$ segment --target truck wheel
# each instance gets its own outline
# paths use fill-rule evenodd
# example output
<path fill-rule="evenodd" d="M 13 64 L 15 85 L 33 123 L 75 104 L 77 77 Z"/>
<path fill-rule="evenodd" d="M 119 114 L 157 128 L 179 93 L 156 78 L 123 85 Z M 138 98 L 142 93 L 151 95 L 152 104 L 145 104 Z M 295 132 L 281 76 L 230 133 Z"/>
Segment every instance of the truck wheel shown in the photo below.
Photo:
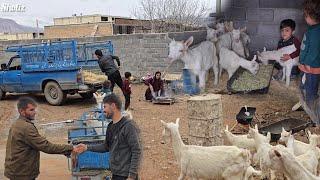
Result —
<path fill-rule="evenodd" d="M 54 105 L 60 105 L 64 103 L 66 99 L 67 94 L 64 92 L 62 90 L 59 85 L 55 82 L 48 82 L 45 86 L 44 93 L 45 97 L 49 104 Z"/>
<path fill-rule="evenodd" d="M 93 97 L 93 93 L 92 92 L 89 92 L 85 93 L 79 93 L 82 98 L 87 99 L 91 99 Z"/>
<path fill-rule="evenodd" d="M 4 92 L 0 87 L 0 100 L 4 99 L 5 97 L 6 92 Z"/>

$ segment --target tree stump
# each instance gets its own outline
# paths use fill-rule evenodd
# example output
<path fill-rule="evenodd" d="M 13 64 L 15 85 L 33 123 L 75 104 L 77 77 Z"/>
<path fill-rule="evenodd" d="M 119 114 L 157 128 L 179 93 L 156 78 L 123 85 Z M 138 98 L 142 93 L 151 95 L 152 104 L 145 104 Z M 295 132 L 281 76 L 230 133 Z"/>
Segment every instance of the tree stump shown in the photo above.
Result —
<path fill-rule="evenodd" d="M 189 144 L 196 145 L 206 146 L 221 145 L 223 144 L 222 131 L 223 128 L 222 107 L 221 95 L 213 94 L 207 94 L 209 95 L 191 97 L 187 102 L 187 106 L 189 122 Z"/>

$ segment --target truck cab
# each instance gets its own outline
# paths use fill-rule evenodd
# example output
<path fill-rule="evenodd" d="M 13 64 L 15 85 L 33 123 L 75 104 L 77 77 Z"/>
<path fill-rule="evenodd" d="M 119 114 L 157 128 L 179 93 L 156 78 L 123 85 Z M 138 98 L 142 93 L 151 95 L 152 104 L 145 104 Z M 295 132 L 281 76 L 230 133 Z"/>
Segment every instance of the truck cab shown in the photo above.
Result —
<path fill-rule="evenodd" d="M 57 42 L 48 42 L 39 44 L 35 44 L 11 46 L 7 48 L 6 52 L 14 52 L 17 54 L 10 58 L 7 63 L 1 64 L 0 77 L 0 100 L 5 98 L 6 93 L 43 93 L 47 101 L 52 105 L 62 105 L 66 100 L 67 94 L 73 94 L 78 93 L 85 98 L 91 98 L 96 90 L 101 87 L 103 82 L 94 83 L 94 84 L 85 82 L 81 72 L 84 69 L 97 72 L 100 72 L 97 60 L 93 55 L 96 49 L 102 49 L 105 54 L 113 54 L 113 47 L 110 41 L 106 42 L 96 43 L 77 44 L 77 41 L 59 41 Z"/>

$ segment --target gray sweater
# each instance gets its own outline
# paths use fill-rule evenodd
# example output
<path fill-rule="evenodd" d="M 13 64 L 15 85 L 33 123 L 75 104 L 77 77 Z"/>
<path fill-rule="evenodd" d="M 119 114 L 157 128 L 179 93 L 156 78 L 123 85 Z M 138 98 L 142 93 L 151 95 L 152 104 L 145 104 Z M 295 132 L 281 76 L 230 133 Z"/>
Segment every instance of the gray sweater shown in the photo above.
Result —
<path fill-rule="evenodd" d="M 137 175 L 139 169 L 142 153 L 141 145 L 139 135 L 139 130 L 135 124 L 132 120 L 127 120 L 124 116 L 120 121 L 115 124 L 112 122 L 108 125 L 106 133 L 106 138 L 103 144 L 88 146 L 88 151 L 99 152 L 110 152 L 110 167 L 112 174 L 120 176 L 131 177 L 135 179 Z"/>
<path fill-rule="evenodd" d="M 102 56 L 99 60 L 98 58 L 98 63 L 101 70 L 103 72 L 108 76 L 109 76 L 113 73 L 118 70 L 118 67 L 115 65 L 114 60 L 115 58 L 119 67 L 120 66 L 120 62 L 118 57 L 116 56 L 108 55 L 104 56 L 106 55 Z"/>

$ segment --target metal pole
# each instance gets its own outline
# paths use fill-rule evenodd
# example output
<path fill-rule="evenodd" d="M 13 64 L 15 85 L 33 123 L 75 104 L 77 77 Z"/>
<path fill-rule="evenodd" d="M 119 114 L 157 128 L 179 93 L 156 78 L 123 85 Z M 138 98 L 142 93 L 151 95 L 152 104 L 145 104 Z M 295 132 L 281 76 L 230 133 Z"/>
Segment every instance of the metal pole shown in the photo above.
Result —
<path fill-rule="evenodd" d="M 216 0 L 216 14 L 219 15 L 221 14 L 221 0 Z"/>

